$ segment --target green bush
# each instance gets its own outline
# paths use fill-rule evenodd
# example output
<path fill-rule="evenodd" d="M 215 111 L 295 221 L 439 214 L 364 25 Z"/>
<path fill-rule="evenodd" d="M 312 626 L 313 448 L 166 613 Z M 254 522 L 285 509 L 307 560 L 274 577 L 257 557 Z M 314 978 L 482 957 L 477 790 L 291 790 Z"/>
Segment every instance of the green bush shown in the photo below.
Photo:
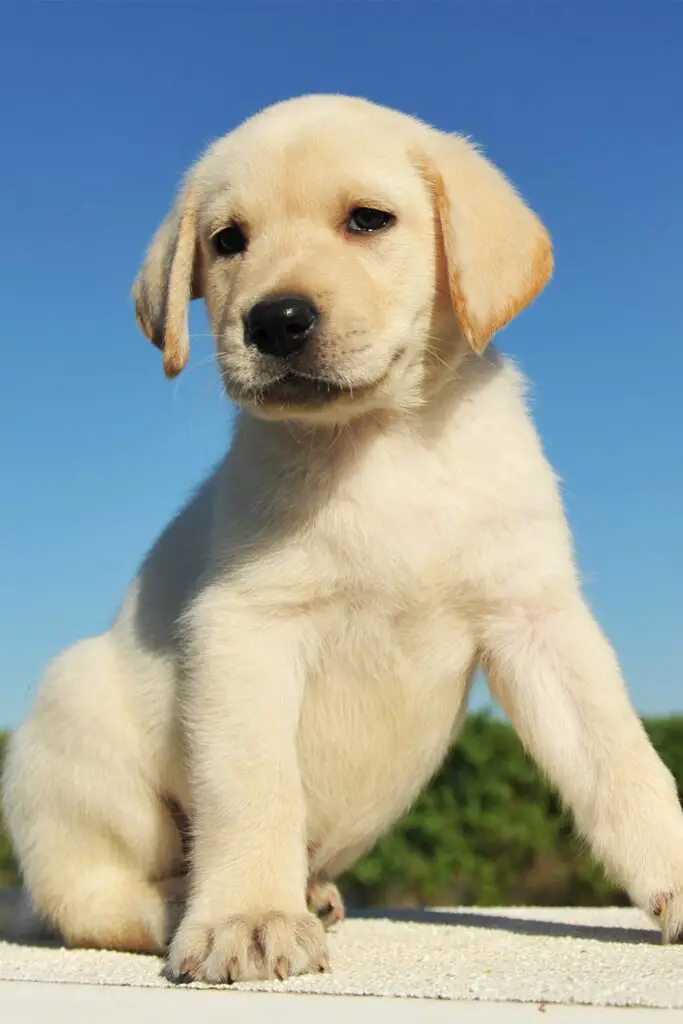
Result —
<path fill-rule="evenodd" d="M 366 906 L 467 905 L 603 905 L 628 903 L 624 894 L 607 880 L 574 832 L 570 818 L 528 757 L 510 726 L 485 714 L 470 716 L 457 747 L 416 805 L 375 848 L 346 875 L 342 885 L 351 905 Z M 679 795 L 683 793 L 683 716 L 644 722 L 654 745 L 678 781 Z"/>
<path fill-rule="evenodd" d="M 2 826 L 2 820 L 0 815 L 0 887 L 13 885 L 17 883 L 18 879 L 16 867 L 8 837 Z M 0 734 L 0 771 L 2 767 L 7 740 L 7 735 Z"/>
<path fill-rule="evenodd" d="M 457 746 L 420 800 L 383 840 L 342 879 L 342 887 L 351 906 L 488 905 L 600 905 L 626 903 L 625 895 L 609 883 L 575 836 L 569 819 L 551 788 L 543 781 L 509 726 L 487 714 L 471 715 Z M 645 722 L 653 743 L 677 779 L 679 792 L 683 792 L 683 716 Z M 0 885 L 16 882 L 16 871 L 8 841 L 0 831 Z"/>

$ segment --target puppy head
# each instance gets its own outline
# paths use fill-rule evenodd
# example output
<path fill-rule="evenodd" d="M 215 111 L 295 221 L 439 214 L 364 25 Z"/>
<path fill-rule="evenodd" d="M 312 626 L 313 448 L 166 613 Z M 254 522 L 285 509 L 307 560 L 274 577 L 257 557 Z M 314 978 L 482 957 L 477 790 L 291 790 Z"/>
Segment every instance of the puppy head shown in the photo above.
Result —
<path fill-rule="evenodd" d="M 428 368 L 449 366 L 449 357 L 466 345 L 482 353 L 494 333 L 532 301 L 552 272 L 551 246 L 544 228 L 506 180 L 467 140 L 439 132 L 408 116 L 353 98 L 313 96 L 281 103 L 259 114 L 213 145 L 191 171 L 176 204 L 153 241 L 134 289 L 138 321 L 145 335 L 163 350 L 166 375 L 179 374 L 189 355 L 187 310 L 190 299 L 204 296 L 216 339 L 219 364 L 227 394 L 261 416 L 339 421 L 372 408 L 407 407 L 421 400 L 421 385 Z"/>

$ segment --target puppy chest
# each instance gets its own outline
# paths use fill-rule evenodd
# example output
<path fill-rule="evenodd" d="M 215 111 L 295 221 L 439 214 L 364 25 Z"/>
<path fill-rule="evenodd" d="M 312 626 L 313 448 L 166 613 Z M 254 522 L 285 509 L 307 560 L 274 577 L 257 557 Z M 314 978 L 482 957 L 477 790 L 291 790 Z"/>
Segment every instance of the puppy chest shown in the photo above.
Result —
<path fill-rule="evenodd" d="M 300 756 L 313 830 L 330 838 L 336 836 L 341 847 L 361 839 L 366 831 L 382 830 L 409 806 L 445 756 L 466 697 L 475 659 L 475 645 L 465 626 L 448 608 L 408 608 L 396 613 L 379 604 L 345 609 L 345 614 L 321 624 L 320 648 L 306 684 L 300 726 Z"/>

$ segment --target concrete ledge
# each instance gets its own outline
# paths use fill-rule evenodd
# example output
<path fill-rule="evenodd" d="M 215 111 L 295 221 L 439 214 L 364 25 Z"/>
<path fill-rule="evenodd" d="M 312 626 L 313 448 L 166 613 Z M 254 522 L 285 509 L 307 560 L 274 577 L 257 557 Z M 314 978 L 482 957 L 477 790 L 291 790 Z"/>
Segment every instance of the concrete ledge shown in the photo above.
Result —
<path fill-rule="evenodd" d="M 528 1020 L 528 1011 L 559 1014 L 563 1003 L 586 1021 L 598 1018 L 580 1007 L 676 1008 L 675 1019 L 683 1020 L 683 945 L 662 947 L 658 933 L 639 911 L 627 909 L 463 909 L 351 917 L 331 939 L 333 974 L 297 978 L 285 983 L 248 984 L 217 992 L 205 986 L 173 987 L 163 978 L 158 958 L 104 952 L 45 948 L 0 942 L 0 1015 L 3 1021 L 27 1019 L 21 1007 L 49 1005 L 51 1020 L 64 1009 L 73 1020 L 73 1010 L 108 1019 L 130 1017 L 136 1006 L 144 1017 L 160 1012 L 172 1019 L 171 1005 L 186 1019 L 188 999 L 200 999 L 203 1017 L 209 1022 L 240 1004 L 259 1020 L 260 1009 L 276 1010 L 286 1020 L 307 1021 L 307 1014 L 321 1011 L 329 1018 L 350 1011 L 364 1019 L 400 1021 L 406 1013 L 428 1020 L 447 1011 L 466 1021 L 500 1019 L 501 1004 L 531 1004 L 505 1008 L 505 1020 Z M 386 1000 L 327 1000 L 314 1011 L 319 999 L 292 998 L 305 993 L 314 996 L 384 996 Z M 123 989 L 155 989 L 133 995 Z"/>
<path fill-rule="evenodd" d="M 674 1024 L 683 1020 L 683 1012 L 678 1010 L 625 1009 L 547 1005 L 540 1014 L 537 1004 L 435 1001 L 341 996 L 334 1000 L 324 996 L 205 991 L 155 991 L 125 988 L 109 988 L 104 994 L 101 989 L 62 984 L 0 983 L 0 1010 L 4 1024 L 30 1024 L 47 1019 L 52 1024 L 70 1024 L 96 1021 L 100 1024 L 146 1024 L 161 1019 L 166 1024 L 187 1024 L 188 1020 L 201 1020 L 202 1024 L 225 1024 L 229 1020 L 247 1021 L 251 1024 L 318 1024 L 322 1020 L 330 1024 L 380 1024 L 497 1024 L 541 1024 L 545 1021 L 564 1024 L 626 1024 L 626 1018 L 633 1024 Z"/>

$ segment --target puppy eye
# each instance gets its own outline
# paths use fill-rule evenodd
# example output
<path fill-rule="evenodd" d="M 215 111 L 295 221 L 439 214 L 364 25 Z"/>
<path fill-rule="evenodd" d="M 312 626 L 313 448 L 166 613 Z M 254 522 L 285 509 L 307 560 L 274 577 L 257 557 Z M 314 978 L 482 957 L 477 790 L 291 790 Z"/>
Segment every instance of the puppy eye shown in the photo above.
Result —
<path fill-rule="evenodd" d="M 239 254 L 245 251 L 247 247 L 248 241 L 246 234 L 242 227 L 238 224 L 231 224 L 226 227 L 212 236 L 211 241 L 217 254 L 223 257 L 231 257 Z"/>
<path fill-rule="evenodd" d="M 394 215 L 385 211 L 371 208 L 359 207 L 352 210 L 351 214 L 347 223 L 347 228 L 350 233 L 371 233 L 379 231 L 392 225 L 396 219 Z"/>

